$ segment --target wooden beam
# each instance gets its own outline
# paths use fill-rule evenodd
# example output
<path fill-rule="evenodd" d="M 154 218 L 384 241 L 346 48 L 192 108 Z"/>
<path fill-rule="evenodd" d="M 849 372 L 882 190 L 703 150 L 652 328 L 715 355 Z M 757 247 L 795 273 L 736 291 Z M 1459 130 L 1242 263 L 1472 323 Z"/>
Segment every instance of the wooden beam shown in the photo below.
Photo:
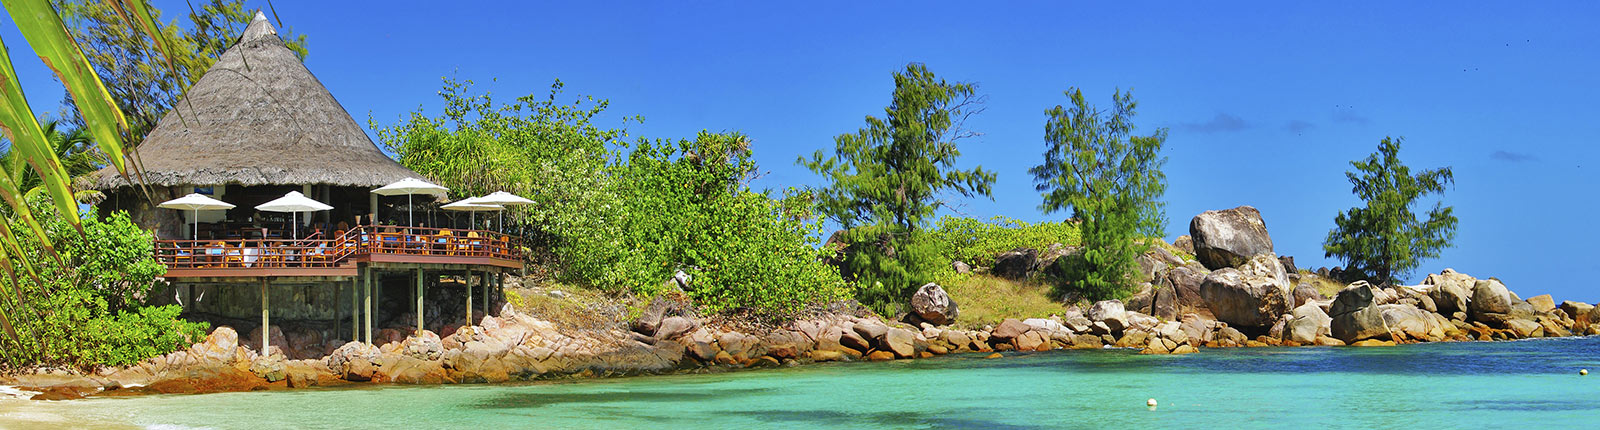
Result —
<path fill-rule="evenodd" d="M 473 299 L 472 295 L 473 291 L 473 274 L 470 268 L 467 272 L 465 288 L 467 294 L 466 299 L 466 326 L 470 326 L 473 325 Z"/>

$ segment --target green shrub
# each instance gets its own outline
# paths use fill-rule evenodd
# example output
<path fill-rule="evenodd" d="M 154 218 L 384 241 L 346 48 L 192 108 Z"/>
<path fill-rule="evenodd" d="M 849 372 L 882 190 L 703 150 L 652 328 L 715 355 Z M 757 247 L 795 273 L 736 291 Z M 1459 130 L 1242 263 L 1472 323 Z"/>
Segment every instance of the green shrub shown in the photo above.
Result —
<path fill-rule="evenodd" d="M 893 315 L 901 312 L 916 289 L 929 282 L 942 282 L 952 274 L 948 260 L 941 255 L 940 245 L 926 232 L 909 233 L 890 226 L 876 225 L 848 229 L 841 239 L 847 244 L 842 254 L 844 271 L 856 286 L 856 299 L 882 315 Z"/>
<path fill-rule="evenodd" d="M 30 318 L 16 318 L 20 344 L 6 346 L 5 365 L 53 364 L 85 367 L 128 364 L 185 347 L 204 336 L 209 325 L 179 320 L 180 307 L 173 305 L 151 307 L 140 304 L 166 269 L 152 257 L 153 237 L 132 223 L 122 211 L 101 219 L 91 210 L 84 214 L 82 235 L 57 214 L 45 199 L 37 197 L 28 200 L 59 256 L 53 258 L 32 235 L 18 235 L 21 255 L 34 261 L 39 272 L 29 274 L 8 262 L 0 264 L 9 273 L 30 278 L 20 283 L 21 293 L 31 298 L 19 312 L 28 314 Z M 6 213 L 8 226 L 13 232 L 28 228 L 16 217 Z"/>
<path fill-rule="evenodd" d="M 997 215 L 987 222 L 965 217 L 944 216 L 940 218 L 931 234 L 944 257 L 954 261 L 960 261 L 979 266 L 992 266 L 996 255 L 1017 248 L 1047 249 L 1057 243 L 1067 246 L 1078 246 L 1082 243 L 1079 228 L 1070 222 L 1051 222 L 1031 223 Z"/>
<path fill-rule="evenodd" d="M 557 250 L 565 266 L 564 275 L 594 285 L 652 295 L 679 269 L 692 276 L 690 295 L 709 312 L 753 311 L 768 314 L 790 314 L 807 305 L 849 298 L 849 292 L 836 270 L 820 261 L 828 251 L 817 249 L 815 237 L 822 228 L 807 214 L 792 214 L 793 206 L 750 190 L 743 182 L 754 167 L 743 135 L 702 133 L 696 139 L 673 142 L 639 142 L 624 162 L 611 167 L 606 189 L 609 205 L 589 210 L 592 232 L 563 239 L 564 246 Z"/>

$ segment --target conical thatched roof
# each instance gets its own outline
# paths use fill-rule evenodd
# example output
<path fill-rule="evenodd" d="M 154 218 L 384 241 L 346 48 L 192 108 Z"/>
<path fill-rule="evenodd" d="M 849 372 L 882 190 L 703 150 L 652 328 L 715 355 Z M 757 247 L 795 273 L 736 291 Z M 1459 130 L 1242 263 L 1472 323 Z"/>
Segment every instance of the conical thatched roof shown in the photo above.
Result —
<path fill-rule="evenodd" d="M 157 125 L 138 147 L 146 184 L 165 186 L 222 184 L 262 185 L 269 184 L 323 184 L 376 187 L 408 177 L 421 177 L 383 154 L 342 106 L 279 38 L 276 31 L 259 12 L 236 44 L 224 52 L 219 59 Z M 129 185 L 115 170 L 109 167 L 93 174 L 93 188 L 108 189 Z"/>

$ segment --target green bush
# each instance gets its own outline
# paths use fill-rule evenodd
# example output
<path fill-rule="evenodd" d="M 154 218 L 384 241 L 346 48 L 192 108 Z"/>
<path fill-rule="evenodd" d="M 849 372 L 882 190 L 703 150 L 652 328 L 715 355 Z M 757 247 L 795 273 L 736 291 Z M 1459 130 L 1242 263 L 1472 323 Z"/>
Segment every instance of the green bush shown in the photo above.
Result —
<path fill-rule="evenodd" d="M 153 237 L 132 223 L 123 211 L 101 219 L 91 210 L 84 214 L 82 234 L 58 216 L 46 198 L 37 197 L 28 200 L 58 255 L 53 258 L 33 235 L 18 235 L 21 255 L 36 262 L 37 273 L 28 273 L 17 265 L 2 263 L 7 273 L 28 278 L 19 283 L 23 294 L 31 298 L 18 313 L 27 313 L 30 318 L 15 318 L 20 345 L 6 345 L 5 366 L 47 364 L 89 367 L 100 365 L 124 365 L 185 347 L 204 336 L 209 325 L 178 319 L 181 308 L 175 305 L 148 307 L 140 304 L 166 269 L 152 257 Z M 11 231 L 25 231 L 28 227 L 10 213 L 5 214 Z"/>
<path fill-rule="evenodd" d="M 1032 223 L 1000 216 L 993 217 L 989 222 L 963 217 L 945 216 L 940 218 L 931 234 L 944 257 L 954 261 L 960 261 L 979 266 L 992 266 L 996 255 L 1016 248 L 1047 249 L 1053 244 L 1061 244 L 1067 246 L 1080 246 L 1082 241 L 1079 228 L 1070 222 L 1050 222 Z"/>
<path fill-rule="evenodd" d="M 841 239 L 847 244 L 841 255 L 844 273 L 856 284 L 856 299 L 882 315 L 894 315 L 904 310 L 909 298 L 920 286 L 929 282 L 945 282 L 953 272 L 948 261 L 941 254 L 940 245 L 926 232 L 907 233 L 897 228 L 881 225 L 872 225 L 847 230 Z"/>

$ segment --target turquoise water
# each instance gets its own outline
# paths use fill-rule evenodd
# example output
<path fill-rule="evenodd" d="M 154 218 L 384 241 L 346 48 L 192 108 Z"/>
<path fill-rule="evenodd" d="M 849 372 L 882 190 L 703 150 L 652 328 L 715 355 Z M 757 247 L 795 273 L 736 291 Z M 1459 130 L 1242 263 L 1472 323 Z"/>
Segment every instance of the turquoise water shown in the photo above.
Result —
<path fill-rule="evenodd" d="M 1143 356 L 1127 350 L 1068 351 L 1010 355 L 999 360 L 967 355 L 888 363 L 837 363 L 758 371 L 486 386 L 392 387 L 112 398 L 62 402 L 14 402 L 0 405 L 0 428 L 108 427 L 253 429 L 274 428 L 365 428 L 382 429 L 459 427 L 564 429 L 641 428 L 1110 428 L 1294 428 L 1308 424 L 1320 428 L 1594 428 L 1600 420 L 1600 337 L 1489 343 L 1447 343 L 1381 348 L 1279 348 L 1208 350 L 1185 356 Z M 1152 396 L 1161 403 L 1154 411 L 1144 405 Z M 1590 368 L 1595 374 L 1579 377 L 1578 368 Z"/>

